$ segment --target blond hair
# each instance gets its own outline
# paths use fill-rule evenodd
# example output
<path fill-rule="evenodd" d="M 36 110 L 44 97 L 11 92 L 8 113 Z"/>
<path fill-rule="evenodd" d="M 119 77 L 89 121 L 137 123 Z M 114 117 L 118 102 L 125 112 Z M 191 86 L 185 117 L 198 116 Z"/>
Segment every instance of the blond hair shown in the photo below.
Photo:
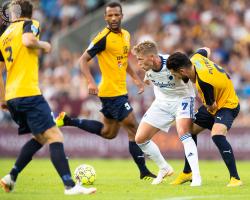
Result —
<path fill-rule="evenodd" d="M 135 55 L 140 55 L 138 54 L 142 55 L 149 54 L 149 53 L 156 54 L 158 53 L 157 47 L 155 43 L 151 41 L 144 41 L 138 44 L 133 47 L 132 52 Z"/>

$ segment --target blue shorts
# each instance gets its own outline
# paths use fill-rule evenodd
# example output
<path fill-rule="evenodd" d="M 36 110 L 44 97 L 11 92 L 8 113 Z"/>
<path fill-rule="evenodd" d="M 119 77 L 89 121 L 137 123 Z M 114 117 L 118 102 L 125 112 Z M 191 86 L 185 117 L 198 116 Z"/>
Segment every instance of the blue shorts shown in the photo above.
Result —
<path fill-rule="evenodd" d="M 223 124 L 227 127 L 228 131 L 230 129 L 234 120 L 237 116 L 240 110 L 240 106 L 239 104 L 236 108 L 232 109 L 226 108 L 222 108 L 217 111 L 215 115 L 210 114 L 207 110 L 205 106 L 201 106 L 198 110 L 199 111 L 195 114 L 195 118 L 194 123 L 206 129 L 207 129 L 211 130 L 214 124 L 214 123 L 218 123 Z"/>
<path fill-rule="evenodd" d="M 100 97 L 100 99 L 102 103 L 102 109 L 100 110 L 106 118 L 110 119 L 114 119 L 120 121 L 121 121 L 126 118 L 133 109 L 129 103 L 128 100 L 128 95 L 121 95 L 123 96 L 111 97 Z"/>
<path fill-rule="evenodd" d="M 13 120 L 19 125 L 18 131 L 19 135 L 30 133 L 34 135 L 39 134 L 44 132 L 55 125 L 53 114 L 47 102 L 42 95 L 38 95 L 40 96 L 25 97 L 12 99 L 8 101 L 7 100 L 7 105 Z"/>

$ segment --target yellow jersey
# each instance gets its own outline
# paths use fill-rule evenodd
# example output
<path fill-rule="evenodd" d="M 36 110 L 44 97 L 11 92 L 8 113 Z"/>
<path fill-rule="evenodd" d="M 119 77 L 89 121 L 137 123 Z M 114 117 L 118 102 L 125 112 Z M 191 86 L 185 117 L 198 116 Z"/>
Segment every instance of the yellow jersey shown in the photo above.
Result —
<path fill-rule="evenodd" d="M 7 72 L 7 76 L 5 88 L 5 101 L 16 98 L 39 95 L 42 93 L 39 88 L 38 73 L 39 69 L 38 62 L 38 50 L 25 47 L 22 43 L 22 37 L 23 33 L 30 32 L 34 34 L 38 39 L 39 35 L 39 22 L 33 20 L 25 19 L 21 19 L 17 21 L 10 24 L 10 25 L 0 37 L 0 60 L 5 62 Z"/>
<path fill-rule="evenodd" d="M 211 106 L 215 101 L 217 104 L 218 110 L 222 108 L 228 108 L 232 109 L 237 107 L 239 103 L 239 100 L 236 93 L 232 82 L 230 78 L 223 68 L 219 66 L 210 60 L 206 57 L 206 53 L 201 53 L 205 51 L 202 49 L 201 51 L 196 53 L 191 57 L 191 61 L 195 68 L 196 72 L 196 86 L 201 99 L 204 105 Z M 216 110 L 210 114 L 214 114 L 218 111 Z"/>
<path fill-rule="evenodd" d="M 113 97 L 127 94 L 126 79 L 126 72 L 128 64 L 128 57 L 130 46 L 130 36 L 129 32 L 123 29 L 119 33 L 113 32 L 108 28 L 106 27 L 93 39 L 87 50 L 88 54 L 93 58 L 96 54 L 98 61 L 102 77 L 101 81 L 99 85 L 99 90 L 98 97 Z"/>

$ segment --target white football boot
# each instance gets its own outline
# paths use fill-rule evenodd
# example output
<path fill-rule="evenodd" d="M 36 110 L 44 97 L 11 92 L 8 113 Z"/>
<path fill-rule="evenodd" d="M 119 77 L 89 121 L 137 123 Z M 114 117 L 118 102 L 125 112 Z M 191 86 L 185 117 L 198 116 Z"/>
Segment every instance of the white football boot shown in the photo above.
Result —
<path fill-rule="evenodd" d="M 0 181 L 0 185 L 3 189 L 5 192 L 10 192 L 14 190 L 15 183 L 16 182 L 11 179 L 11 175 L 9 174 L 7 174 L 7 175 L 3 177 Z"/>
<path fill-rule="evenodd" d="M 153 180 L 151 184 L 154 185 L 160 184 L 163 180 L 165 177 L 173 175 L 174 171 L 172 167 L 170 165 L 166 168 L 163 168 L 159 170 L 157 177 Z"/>
<path fill-rule="evenodd" d="M 86 188 L 78 184 L 75 185 L 75 186 L 69 189 L 65 189 L 64 194 L 66 195 L 70 195 L 85 194 L 91 194 L 95 193 L 97 189 L 95 188 Z"/>

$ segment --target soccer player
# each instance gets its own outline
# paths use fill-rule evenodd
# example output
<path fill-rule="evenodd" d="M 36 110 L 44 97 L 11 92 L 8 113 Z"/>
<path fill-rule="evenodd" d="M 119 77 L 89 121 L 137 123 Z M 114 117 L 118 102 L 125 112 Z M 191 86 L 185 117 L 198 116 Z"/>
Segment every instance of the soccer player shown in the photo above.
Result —
<path fill-rule="evenodd" d="M 72 179 L 68 161 L 65 155 L 63 143 L 63 136 L 61 132 L 55 124 L 51 110 L 48 104 L 42 95 L 39 88 L 38 75 L 39 68 L 38 65 L 38 50 L 40 49 L 47 53 L 51 51 L 51 46 L 48 42 L 40 41 L 39 36 L 40 32 L 39 27 L 39 22 L 31 19 L 33 7 L 29 0 L 13 0 L 10 5 L 12 22 L 0 38 L 0 61 L 1 71 L 6 65 L 7 73 L 7 78 L 5 88 L 5 98 L 4 95 L 4 88 L 2 75 L 0 79 L 1 105 L 2 109 L 7 107 L 13 119 L 19 126 L 18 131 L 19 135 L 28 133 L 32 133 L 32 138 L 23 146 L 15 163 L 9 174 L 3 177 L 0 181 L 1 186 L 7 193 L 13 190 L 18 176 L 31 160 L 34 154 L 42 148 L 44 144 L 49 144 L 51 160 L 58 173 L 62 180 L 65 187 L 65 195 L 84 194 L 88 194 L 96 192 L 96 188 L 85 188 L 76 184 Z M 11 8 L 15 5 L 20 5 L 21 11 L 21 16 L 18 16 Z"/>
<path fill-rule="evenodd" d="M 212 139 L 219 150 L 222 157 L 230 173 L 230 181 L 228 187 L 243 185 L 237 171 L 233 150 L 226 138 L 227 131 L 230 129 L 234 120 L 237 116 L 240 110 L 239 100 L 234 89 L 233 84 L 229 76 L 222 67 L 219 66 L 209 59 L 210 53 L 210 49 L 206 47 L 196 50 L 196 53 L 189 59 L 185 54 L 178 52 L 175 53 L 170 56 L 167 61 L 167 67 L 177 79 L 190 80 L 195 84 L 203 104 L 199 109 L 197 114 L 195 116 L 196 120 L 195 120 L 192 133 L 197 134 L 205 129 L 211 130 Z M 187 175 L 183 172 L 175 184 L 180 184 L 188 180 Z M 188 167 L 187 163 L 185 166 Z"/>
<path fill-rule="evenodd" d="M 148 170 L 145 164 L 145 159 L 142 151 L 135 142 L 135 136 L 138 125 L 132 108 L 128 100 L 126 84 L 126 74 L 128 73 L 132 78 L 139 89 L 139 93 L 144 92 L 144 85 L 128 63 L 128 56 L 130 48 L 130 36 L 129 32 L 121 28 L 121 21 L 123 17 L 122 8 L 120 4 L 116 2 L 112 2 L 106 5 L 104 16 L 107 26 L 96 36 L 80 58 L 80 64 L 88 83 L 88 88 L 89 94 L 98 95 L 102 103 L 102 110 L 103 118 L 102 122 L 91 120 L 70 118 L 65 112 L 61 113 L 56 120 L 58 126 L 74 126 L 107 139 L 114 139 L 118 133 L 120 126 L 124 127 L 128 134 L 129 142 L 129 151 L 138 167 L 140 171 L 140 179 L 147 179 L 153 178 L 157 177 Z M 94 56 L 97 56 L 102 76 L 102 79 L 98 89 L 89 68 L 88 63 Z"/>
<path fill-rule="evenodd" d="M 157 177 L 153 180 L 152 184 L 160 184 L 165 176 L 169 176 L 173 174 L 173 169 L 164 159 L 157 145 L 150 139 L 161 130 L 167 132 L 174 121 L 176 120 L 176 126 L 178 134 L 183 144 L 186 157 L 193 171 L 193 174 L 191 186 L 201 186 L 201 179 L 199 169 L 197 148 L 195 142 L 192 138 L 190 132 L 192 124 L 194 105 L 194 101 L 195 93 L 191 82 L 189 81 L 185 83 L 180 79 L 175 79 L 166 66 L 166 63 L 169 55 L 160 55 L 154 42 L 148 41 L 144 41 L 135 46 L 132 51 L 137 58 L 139 66 L 146 71 L 145 78 L 145 82 L 150 81 L 154 86 L 155 99 L 154 101 L 143 117 L 139 125 L 135 138 L 136 142 L 146 155 L 147 155 L 158 165 L 159 169 Z"/>

